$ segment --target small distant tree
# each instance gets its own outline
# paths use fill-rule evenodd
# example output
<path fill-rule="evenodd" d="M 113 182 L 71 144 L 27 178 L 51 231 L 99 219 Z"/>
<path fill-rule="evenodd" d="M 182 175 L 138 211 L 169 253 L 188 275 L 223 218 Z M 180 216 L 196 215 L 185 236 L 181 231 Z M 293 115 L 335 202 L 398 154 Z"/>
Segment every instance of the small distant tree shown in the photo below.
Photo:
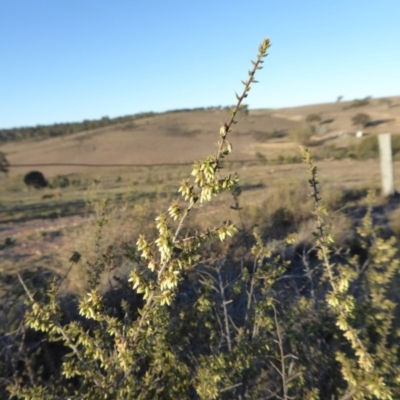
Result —
<path fill-rule="evenodd" d="M 368 114 L 364 113 L 359 113 L 355 115 L 352 118 L 353 125 L 357 126 L 358 125 L 364 127 L 371 121 L 371 117 Z"/>
<path fill-rule="evenodd" d="M 310 123 L 315 122 L 320 122 L 321 120 L 321 118 L 319 114 L 309 114 L 306 118 L 306 122 Z"/>
<path fill-rule="evenodd" d="M 9 163 L 4 153 L 2 152 L 0 152 L 0 172 L 7 173 L 8 173 L 10 164 Z"/>
<path fill-rule="evenodd" d="M 343 96 L 338 96 L 336 102 L 339 103 L 343 98 Z"/>
<path fill-rule="evenodd" d="M 370 104 L 371 96 L 368 96 L 363 99 L 356 99 L 346 108 L 350 108 L 361 107 L 366 106 Z"/>

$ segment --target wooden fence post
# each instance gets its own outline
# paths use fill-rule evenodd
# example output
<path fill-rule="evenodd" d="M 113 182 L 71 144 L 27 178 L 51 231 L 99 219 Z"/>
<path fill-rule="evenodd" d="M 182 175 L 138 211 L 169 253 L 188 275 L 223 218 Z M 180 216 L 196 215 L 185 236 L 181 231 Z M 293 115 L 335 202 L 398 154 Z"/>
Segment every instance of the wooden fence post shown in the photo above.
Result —
<path fill-rule="evenodd" d="M 391 137 L 391 133 L 384 133 L 379 135 L 379 143 L 380 159 L 382 182 L 382 194 L 385 196 L 390 196 L 395 194 L 394 184 L 393 169 L 392 156 Z"/>

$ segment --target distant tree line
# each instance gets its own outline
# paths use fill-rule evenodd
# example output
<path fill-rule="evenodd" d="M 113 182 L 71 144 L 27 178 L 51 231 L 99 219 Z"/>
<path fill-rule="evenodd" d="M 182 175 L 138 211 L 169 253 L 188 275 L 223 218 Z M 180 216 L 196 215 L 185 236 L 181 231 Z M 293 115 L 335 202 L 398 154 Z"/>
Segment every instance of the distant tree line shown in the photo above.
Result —
<path fill-rule="evenodd" d="M 20 141 L 28 139 L 36 139 L 38 140 L 53 137 L 65 136 L 76 133 L 89 130 L 108 126 L 136 120 L 137 119 L 148 117 L 153 115 L 156 113 L 150 112 L 113 118 L 105 117 L 95 120 L 85 120 L 81 122 L 63 123 L 57 123 L 49 125 L 38 125 L 34 127 L 21 127 L 6 129 L 0 129 L 0 144 L 2 144 L 13 141 Z"/>
<path fill-rule="evenodd" d="M 165 114 L 174 113 L 180 113 L 196 111 L 231 111 L 233 107 L 236 107 L 233 105 L 229 105 L 225 106 L 220 105 L 218 106 L 199 107 L 191 108 L 174 109 L 165 111 Z M 243 111 L 246 113 L 248 110 L 248 105 L 246 104 L 242 104 L 240 109 L 237 111 Z"/>
<path fill-rule="evenodd" d="M 195 111 L 215 111 L 217 110 L 230 111 L 232 107 L 230 106 L 212 106 L 206 107 L 188 108 L 169 110 L 162 113 L 150 112 L 146 112 L 130 115 L 113 118 L 110 118 L 106 116 L 95 120 L 85 120 L 81 122 L 63 123 L 57 123 L 49 125 L 39 125 L 32 127 L 21 127 L 6 129 L 0 129 L 0 145 L 14 141 L 21 141 L 29 139 L 40 140 L 54 137 L 65 136 L 85 131 L 109 126 L 122 123 L 133 122 L 136 120 L 160 114 L 181 113 Z M 243 110 L 247 113 L 247 105 L 243 105 Z"/>

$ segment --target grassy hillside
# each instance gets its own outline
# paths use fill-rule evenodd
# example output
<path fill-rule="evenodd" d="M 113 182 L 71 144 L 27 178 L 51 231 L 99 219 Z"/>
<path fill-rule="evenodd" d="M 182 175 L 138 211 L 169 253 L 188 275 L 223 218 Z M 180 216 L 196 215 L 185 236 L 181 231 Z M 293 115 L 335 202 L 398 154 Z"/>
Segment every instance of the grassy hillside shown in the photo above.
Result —
<path fill-rule="evenodd" d="M 94 204 L 106 197 L 114 207 L 132 207 L 136 203 L 147 203 L 150 208 L 160 208 L 160 204 L 176 196 L 178 183 L 187 176 L 188 166 L 149 166 L 164 163 L 178 164 L 200 159 L 209 153 L 211 143 L 215 143 L 218 127 L 229 115 L 229 110 L 216 109 L 186 110 L 143 116 L 133 122 L 127 121 L 66 136 L 35 140 L 29 139 L 7 143 L 0 147 L 12 164 L 72 163 L 97 164 L 144 164 L 137 167 L 120 167 L 50 166 L 11 168 L 8 176 L 0 175 L 0 223 L 0 244 L 10 237 L 16 240 L 15 246 L 4 253 L 5 268 L 12 268 L 16 259 L 21 266 L 41 264 L 46 251 L 49 265 L 54 265 L 54 258 L 63 257 L 89 240 L 90 228 L 80 229 L 81 223 L 86 226 Z M 345 204 L 343 191 L 364 191 L 368 188 L 380 189 L 380 173 L 378 160 L 368 159 L 377 154 L 377 144 L 371 141 L 377 133 L 389 131 L 394 134 L 393 141 L 395 150 L 400 151 L 400 97 L 389 99 L 372 99 L 365 102 L 349 102 L 313 105 L 275 110 L 254 110 L 242 113 L 231 137 L 234 153 L 224 165 L 226 172 L 239 173 L 242 192 L 241 199 L 247 212 L 254 216 L 265 203 L 273 211 L 280 203 L 280 197 L 285 198 L 306 181 L 305 170 L 297 163 L 301 161 L 297 131 L 313 129 L 312 135 L 306 140 L 316 158 L 320 159 L 319 166 L 330 201 L 336 208 Z M 43 190 L 28 190 L 23 182 L 23 174 L 33 169 L 41 170 L 50 181 L 60 174 L 68 177 L 70 184 L 67 188 L 47 188 Z M 370 114 L 372 120 L 390 120 L 375 126 L 363 128 L 353 125 L 352 118 L 359 112 Z M 366 138 L 356 138 L 354 134 L 340 135 L 343 131 L 360 130 L 366 131 Z M 217 202 L 206 210 L 210 218 L 217 215 L 221 203 Z M 295 214 L 301 214 L 293 200 L 286 205 Z M 117 227 L 128 235 L 132 228 L 118 222 Z M 79 232 L 71 242 L 71 231 L 75 229 L 76 217 L 80 222 L 76 225 Z M 395 186 L 400 189 L 400 174 L 395 173 Z M 396 158 L 395 172 L 400 170 L 400 159 Z M 310 115 L 317 115 L 319 120 L 308 122 Z M 61 223 L 47 223 L 48 219 Z M 242 159 L 255 161 L 241 163 Z"/>
<path fill-rule="evenodd" d="M 120 122 L 116 118 L 113 124 L 68 135 L 38 141 L 33 139 L 7 143 L 0 146 L 0 151 L 4 152 L 11 164 L 68 163 L 123 164 L 185 163 L 203 157 L 207 152 L 208 144 L 214 140 L 216 129 L 230 112 L 223 109 L 206 109 L 202 110 L 188 110 L 143 116 L 139 119 Z M 382 132 L 400 133 L 400 96 L 387 99 L 371 99 L 360 104 L 356 101 L 314 105 L 274 110 L 252 110 L 242 115 L 231 138 L 234 148 L 233 159 L 250 159 L 262 154 L 270 161 L 281 156 L 298 154 L 298 144 L 291 131 L 298 129 L 312 129 L 309 144 L 342 147 L 348 147 L 358 142 L 351 135 L 338 137 L 342 132 L 360 130 L 373 135 Z M 39 168 L 47 176 L 80 172 L 86 167 L 54 167 Z M 364 113 L 370 116 L 371 122 L 377 121 L 377 126 L 362 127 L 353 125 L 352 118 L 359 113 Z M 30 166 L 25 168 L 11 168 L 10 174 L 14 175 L 24 173 L 32 169 Z M 309 115 L 318 115 L 319 121 L 307 122 Z"/>

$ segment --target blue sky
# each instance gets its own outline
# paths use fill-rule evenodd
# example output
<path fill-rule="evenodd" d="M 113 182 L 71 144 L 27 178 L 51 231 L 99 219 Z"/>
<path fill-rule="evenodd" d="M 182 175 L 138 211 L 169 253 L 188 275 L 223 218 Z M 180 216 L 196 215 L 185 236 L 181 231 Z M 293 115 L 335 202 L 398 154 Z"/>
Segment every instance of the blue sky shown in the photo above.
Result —
<path fill-rule="evenodd" d="M 233 104 L 235 91 L 241 91 L 240 80 L 245 79 L 260 42 L 265 37 L 271 38 L 272 46 L 258 79 L 260 83 L 253 87 L 247 100 L 251 108 L 274 108 L 334 101 L 340 94 L 347 100 L 368 96 L 381 97 L 400 94 L 400 0 L 262 0 L 258 1 L 190 0 L 0 0 L 0 128 L 96 119 L 105 116 L 113 117 L 145 111 L 154 111 Z"/>

